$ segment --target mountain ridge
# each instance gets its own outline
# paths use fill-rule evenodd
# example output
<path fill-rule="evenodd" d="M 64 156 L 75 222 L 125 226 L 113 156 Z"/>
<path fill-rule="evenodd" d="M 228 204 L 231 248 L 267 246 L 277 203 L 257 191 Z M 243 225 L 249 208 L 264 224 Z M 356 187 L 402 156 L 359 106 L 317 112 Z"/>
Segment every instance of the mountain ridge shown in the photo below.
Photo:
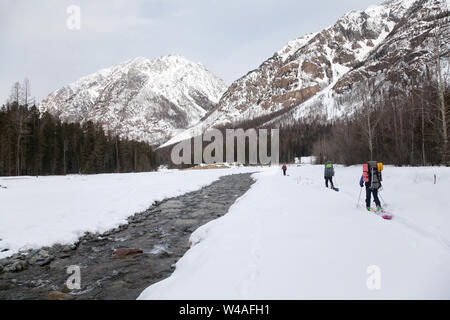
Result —
<path fill-rule="evenodd" d="M 145 141 L 151 144 L 160 144 L 177 132 L 194 124 L 218 103 L 220 97 L 226 89 L 225 83 L 211 73 L 201 64 L 192 62 L 183 57 L 176 55 L 169 55 L 151 59 L 140 57 L 134 58 L 108 68 L 103 68 L 96 72 L 81 78 L 48 95 L 39 105 L 39 109 L 42 113 L 47 111 L 67 122 L 83 122 L 89 120 L 101 124 L 107 132 L 122 137 L 139 141 Z"/>
<path fill-rule="evenodd" d="M 163 147 L 202 133 L 209 128 L 218 127 L 286 111 L 297 119 L 314 114 L 319 114 L 330 119 L 341 116 L 353 109 L 352 105 L 337 108 L 335 102 L 350 90 L 345 87 L 366 80 L 364 75 L 373 76 L 373 72 L 351 77 L 349 75 L 358 75 L 354 70 L 364 70 L 364 63 L 369 63 L 372 55 L 378 52 L 378 48 L 388 43 L 390 34 L 399 34 L 397 29 L 404 25 L 411 34 L 406 34 L 406 43 L 411 38 L 413 33 L 418 32 L 413 23 L 423 24 L 423 16 L 446 8 L 446 1 L 432 0 L 390 0 L 360 11 L 353 10 L 344 15 L 328 28 L 312 35 L 304 42 L 305 36 L 297 38 L 299 43 L 297 48 L 294 39 L 259 66 L 231 84 L 216 107 L 199 123 L 165 143 Z M 405 51 L 415 51 L 391 46 L 388 53 L 399 56 Z M 318 95 L 327 96 L 316 104 Z M 425 47 L 429 44 L 420 42 L 418 46 Z M 387 64 L 381 55 L 380 61 Z M 385 74 L 393 74 L 384 69 Z M 426 54 L 421 53 L 419 59 Z"/>

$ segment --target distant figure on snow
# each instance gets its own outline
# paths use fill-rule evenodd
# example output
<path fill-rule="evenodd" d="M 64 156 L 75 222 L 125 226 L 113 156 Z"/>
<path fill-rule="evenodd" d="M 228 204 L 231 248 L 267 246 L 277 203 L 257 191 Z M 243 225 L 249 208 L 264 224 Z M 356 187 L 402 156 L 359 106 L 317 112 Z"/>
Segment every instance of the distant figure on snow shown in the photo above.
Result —
<path fill-rule="evenodd" d="M 285 176 L 286 176 L 287 167 L 285 163 L 282 167 L 284 177 Z"/>
<path fill-rule="evenodd" d="M 328 161 L 325 163 L 324 174 L 325 184 L 328 189 L 328 182 L 332 183 L 331 184 L 331 189 L 334 189 L 333 179 L 334 173 L 335 175 L 334 168 L 332 162 Z"/>
<path fill-rule="evenodd" d="M 371 195 L 373 194 L 374 201 L 377 207 L 377 211 L 381 211 L 382 209 L 380 201 L 378 197 L 378 191 L 381 186 L 382 177 L 381 172 L 383 169 L 383 164 L 375 161 L 370 161 L 363 165 L 363 175 L 361 176 L 360 183 L 361 189 L 365 184 L 366 190 L 366 207 L 369 212 L 371 209 Z"/>

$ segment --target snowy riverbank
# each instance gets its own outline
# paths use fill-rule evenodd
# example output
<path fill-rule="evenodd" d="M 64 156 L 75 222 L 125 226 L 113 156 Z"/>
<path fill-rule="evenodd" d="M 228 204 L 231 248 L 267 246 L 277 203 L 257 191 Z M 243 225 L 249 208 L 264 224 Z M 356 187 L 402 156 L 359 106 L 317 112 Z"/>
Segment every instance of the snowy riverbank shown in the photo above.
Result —
<path fill-rule="evenodd" d="M 148 173 L 53 176 L 45 177 L 0 177 L 0 185 L 8 187 L 0 189 L 0 259 L 9 256 L 21 249 L 39 248 L 43 246 L 50 246 L 56 243 L 67 244 L 75 242 L 86 232 L 103 232 L 116 227 L 127 222 L 126 218 L 138 212 L 148 209 L 154 201 L 158 201 L 196 190 L 215 181 L 221 176 L 235 173 L 248 172 L 256 172 L 258 168 L 242 168 L 203 170 L 188 170 L 184 171 L 172 170 Z"/>

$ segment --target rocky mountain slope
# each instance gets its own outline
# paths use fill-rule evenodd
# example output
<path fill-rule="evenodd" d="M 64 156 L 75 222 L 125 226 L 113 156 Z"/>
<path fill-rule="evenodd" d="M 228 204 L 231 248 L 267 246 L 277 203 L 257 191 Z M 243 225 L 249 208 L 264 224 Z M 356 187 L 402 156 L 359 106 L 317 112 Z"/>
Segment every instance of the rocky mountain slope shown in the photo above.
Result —
<path fill-rule="evenodd" d="M 446 11 L 447 7 L 446 0 L 394 0 L 372 6 L 363 11 L 350 11 L 330 27 L 318 33 L 306 35 L 290 42 L 257 68 L 233 83 L 222 97 L 218 105 L 201 122 L 170 140 L 166 145 L 200 134 L 208 128 L 226 125 L 267 115 L 274 115 L 277 121 L 286 121 L 288 113 L 291 120 L 316 114 L 331 118 L 339 117 L 349 112 L 362 102 L 351 95 L 356 85 L 370 79 L 375 79 L 378 83 L 390 81 L 394 83 L 402 76 L 406 68 L 420 70 L 428 63 L 431 56 L 432 40 L 429 36 L 429 27 L 432 22 L 427 20 L 430 16 Z"/>
<path fill-rule="evenodd" d="M 57 91 L 52 93 L 40 103 L 39 108 L 42 112 L 47 111 L 64 121 L 71 122 L 81 122 L 90 120 L 102 124 L 105 130 L 112 134 L 157 145 L 164 142 L 178 132 L 191 126 L 198 122 L 207 112 L 215 107 L 226 88 L 224 82 L 209 72 L 203 65 L 191 62 L 180 56 L 166 56 L 154 59 L 137 58 L 97 72 L 68 85 Z"/>
<path fill-rule="evenodd" d="M 350 113 L 362 105 L 362 100 L 357 87 L 366 86 L 371 82 L 370 92 L 380 92 L 390 90 L 395 87 L 399 90 L 406 84 L 412 85 L 414 76 L 424 75 L 427 69 L 432 71 L 435 67 L 436 46 L 434 42 L 433 26 L 436 22 L 436 15 L 442 15 L 440 22 L 448 18 L 448 12 L 446 1 L 438 0 L 425 0 L 421 1 L 414 1 L 402 18 L 397 22 L 392 31 L 385 39 L 368 54 L 366 59 L 347 72 L 334 83 L 304 104 L 295 108 L 291 113 L 295 120 L 313 114 L 320 114 L 328 119 L 337 118 Z M 450 51 L 450 25 L 443 23 L 442 28 L 442 36 L 439 42 L 441 56 L 441 67 L 444 73 L 449 73 Z"/>

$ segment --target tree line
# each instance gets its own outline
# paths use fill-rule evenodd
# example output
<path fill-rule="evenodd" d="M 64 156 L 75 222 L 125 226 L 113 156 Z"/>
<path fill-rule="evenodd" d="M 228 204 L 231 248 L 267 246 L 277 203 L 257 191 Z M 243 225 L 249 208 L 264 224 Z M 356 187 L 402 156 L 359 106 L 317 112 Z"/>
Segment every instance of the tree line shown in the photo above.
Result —
<path fill-rule="evenodd" d="M 0 107 L 0 176 L 83 174 L 137 172 L 154 170 L 158 165 L 155 153 L 149 145 L 143 142 L 132 141 L 109 135 L 98 125 L 91 122 L 77 123 L 64 123 L 48 113 L 41 114 L 34 104 L 30 106 L 24 95 L 24 87 L 17 83 L 13 86 L 13 91 L 10 99 L 7 104 Z"/>
<path fill-rule="evenodd" d="M 272 115 L 260 117 L 235 124 L 227 128 L 279 128 L 279 145 L 280 163 L 293 163 L 296 157 L 315 155 L 320 163 L 328 160 L 347 165 L 359 164 L 371 160 L 377 160 L 389 164 L 404 166 L 450 165 L 450 152 L 448 142 L 450 92 L 447 79 L 441 82 L 436 75 L 436 69 L 426 67 L 425 72 L 405 71 L 408 75 L 408 80 L 402 79 L 401 75 L 389 85 L 377 83 L 374 79 L 355 84 L 348 96 L 341 97 L 339 103 L 343 105 L 352 105 L 353 107 L 344 117 L 330 122 L 325 117 L 318 115 L 296 120 L 288 111 L 278 122 L 272 121 Z M 165 159 L 168 160 L 169 150 L 165 150 Z"/>
<path fill-rule="evenodd" d="M 264 116 L 234 124 L 226 128 L 241 128 L 245 130 L 252 128 L 279 128 L 279 158 L 281 163 L 293 163 L 296 157 L 315 155 L 320 163 L 329 160 L 333 162 L 348 165 L 358 164 L 373 160 L 400 166 L 450 165 L 450 153 L 448 143 L 449 111 L 450 89 L 444 85 L 447 81 L 439 82 L 433 68 L 426 68 L 424 72 L 409 72 L 407 81 L 400 78 L 392 80 L 392 85 L 381 85 L 372 79 L 355 85 L 348 97 L 343 96 L 338 103 L 355 106 L 344 117 L 330 122 L 325 117 L 318 115 L 296 120 L 289 111 L 278 121 L 273 121 L 273 115 Z M 166 163 L 170 163 L 171 146 L 158 151 Z M 224 145 L 223 153 L 227 151 Z M 218 128 L 224 132 L 225 128 Z M 248 148 L 248 139 L 245 144 Z M 248 162 L 248 149 L 246 159 Z"/>
<path fill-rule="evenodd" d="M 448 115 L 450 91 L 446 89 L 441 100 L 438 86 L 429 78 L 430 74 L 426 73 L 420 83 L 402 86 L 401 81 L 382 93 L 374 94 L 375 86 L 370 82 L 368 86 L 355 90 L 363 97 L 362 106 L 351 114 L 342 119 L 335 121 L 328 134 L 320 135 L 313 148 L 313 154 L 317 155 L 320 161 L 328 160 L 349 165 L 364 162 L 370 159 L 396 165 L 449 165 L 450 156 L 448 142 L 448 120 L 442 119 L 442 114 Z M 446 101 L 443 108 L 439 102 Z"/>

